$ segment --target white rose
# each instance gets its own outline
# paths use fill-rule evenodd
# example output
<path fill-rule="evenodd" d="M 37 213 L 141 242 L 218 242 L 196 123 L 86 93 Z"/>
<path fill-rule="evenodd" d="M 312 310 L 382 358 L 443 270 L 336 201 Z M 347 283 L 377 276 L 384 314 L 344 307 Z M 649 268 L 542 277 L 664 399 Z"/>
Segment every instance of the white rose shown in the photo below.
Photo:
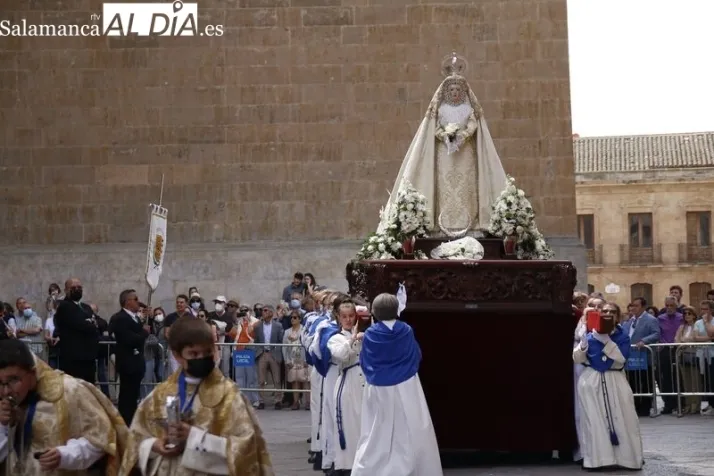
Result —
<path fill-rule="evenodd" d="M 385 250 L 386 249 L 384 244 L 382 243 L 380 243 L 378 247 L 378 249 L 380 252 L 384 252 Z"/>
<path fill-rule="evenodd" d="M 370 245 L 367 247 L 367 251 L 372 252 L 375 250 L 374 246 Z"/>
<path fill-rule="evenodd" d="M 519 189 L 518 192 L 518 196 L 521 197 L 525 197 L 525 194 L 523 190 Z"/>
<path fill-rule="evenodd" d="M 524 232 L 524 228 L 521 226 L 517 226 L 516 229 L 516 233 L 521 234 Z"/>

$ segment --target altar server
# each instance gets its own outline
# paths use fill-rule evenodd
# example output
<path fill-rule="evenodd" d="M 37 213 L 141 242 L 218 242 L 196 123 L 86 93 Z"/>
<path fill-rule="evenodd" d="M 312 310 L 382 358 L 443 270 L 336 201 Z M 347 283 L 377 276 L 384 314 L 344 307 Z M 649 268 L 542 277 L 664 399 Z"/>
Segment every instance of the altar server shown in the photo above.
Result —
<path fill-rule="evenodd" d="M 251 405 L 235 384 L 224 376 L 215 364 L 215 349 L 212 329 L 206 322 L 190 317 L 182 317 L 172 325 L 169 341 L 170 348 L 181 369 L 156 387 L 140 404 L 131 426 L 135 444 L 124 456 L 121 476 L 128 476 L 136 466 L 144 476 L 182 476 L 227 475 L 273 476 L 274 474 L 264 439 Z M 170 399 L 178 398 L 180 422 L 169 420 L 167 405 Z"/>
<path fill-rule="evenodd" d="M 335 445 L 337 441 L 334 434 L 335 409 L 336 411 L 334 390 L 339 374 L 338 366 L 332 360 L 327 343 L 332 337 L 341 332 L 336 320 L 337 316 L 336 311 L 344 300 L 350 299 L 348 295 L 341 293 L 337 293 L 330 297 L 332 301 L 332 310 L 330 318 L 319 323 L 316 328 L 314 337 L 310 347 L 310 353 L 315 370 L 323 377 L 320 395 L 320 402 L 321 411 L 318 424 L 318 431 L 322 461 L 321 468 L 325 473 L 331 472 L 334 466 L 336 451 Z"/>
<path fill-rule="evenodd" d="M 411 327 L 398 319 L 401 306 L 397 296 L 384 293 L 376 297 L 372 304 L 372 312 L 375 322 L 364 334 L 360 358 L 361 366 L 367 382 L 363 396 L 361 424 L 361 435 L 351 475 L 357 476 L 395 475 L 406 476 L 442 476 L 442 470 L 437 442 L 429 411 L 418 374 L 421 352 Z"/>
<path fill-rule="evenodd" d="M 338 310 L 338 319 L 340 331 L 328 340 L 327 345 L 333 362 L 339 370 L 339 376 L 334 390 L 335 410 L 335 418 L 332 435 L 336 438 L 335 453 L 334 476 L 350 476 L 360 436 L 362 398 L 365 379 L 359 364 L 359 357 L 364 334 L 357 331 L 357 313 L 356 306 L 350 299 L 341 303 Z"/>
<path fill-rule="evenodd" d="M 580 445 L 584 468 L 591 469 L 615 466 L 638 470 L 643 466 L 643 451 L 638 418 L 636 412 L 632 391 L 623 371 L 630 352 L 630 338 L 617 323 L 620 318 L 620 309 L 615 303 L 606 303 L 602 309 L 599 320 L 575 349 L 573 353 L 574 362 L 583 364 L 585 367 L 578 381 L 578 400 L 580 407 L 581 440 Z"/>
<path fill-rule="evenodd" d="M 315 369 L 310 350 L 317 328 L 321 322 L 329 321 L 330 315 L 328 309 L 330 303 L 329 298 L 334 293 L 327 290 L 316 292 L 314 296 L 316 304 L 316 311 L 309 313 L 305 316 L 305 323 L 301 340 L 305 351 L 306 361 L 310 367 L 310 401 L 311 423 L 310 452 L 311 455 L 308 461 L 313 464 L 316 470 L 320 470 L 322 466 L 322 455 L 320 439 L 320 418 L 322 409 L 323 391 L 323 376 Z"/>
<path fill-rule="evenodd" d="M 2 473 L 23 476 L 46 474 L 63 474 L 86 475 L 101 471 L 108 476 L 116 475 L 129 439 L 129 431 L 120 415 L 108 399 L 93 385 L 53 369 L 35 357 L 24 342 L 9 339 L 0 341 L 0 459 L 5 467 Z"/>

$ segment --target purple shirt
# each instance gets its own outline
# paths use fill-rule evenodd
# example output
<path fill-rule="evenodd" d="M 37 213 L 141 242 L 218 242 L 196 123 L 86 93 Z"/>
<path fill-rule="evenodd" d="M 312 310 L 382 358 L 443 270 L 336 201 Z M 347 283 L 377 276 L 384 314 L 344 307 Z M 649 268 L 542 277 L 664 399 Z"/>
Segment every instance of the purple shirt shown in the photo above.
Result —
<path fill-rule="evenodd" d="M 663 313 L 658 316 L 658 320 L 660 329 L 660 343 L 674 343 L 676 333 L 680 325 L 682 325 L 684 321 L 682 313 L 677 312 L 671 316 L 665 313 Z"/>

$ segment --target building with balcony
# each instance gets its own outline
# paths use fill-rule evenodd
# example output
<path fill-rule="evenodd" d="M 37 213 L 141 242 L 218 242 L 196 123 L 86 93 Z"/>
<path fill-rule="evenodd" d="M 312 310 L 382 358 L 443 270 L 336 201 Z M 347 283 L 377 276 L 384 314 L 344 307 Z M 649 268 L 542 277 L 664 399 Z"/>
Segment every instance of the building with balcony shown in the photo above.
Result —
<path fill-rule="evenodd" d="M 573 138 L 576 174 L 576 196 L 579 238 L 587 250 L 589 290 L 604 291 L 609 284 L 616 284 L 620 291 L 605 296 L 623 306 L 635 297 L 641 296 L 661 307 L 671 285 L 680 285 L 684 291 L 684 302 L 698 305 L 714 282 L 714 248 L 712 244 L 712 213 L 714 209 L 714 132 L 664 135 Z"/>

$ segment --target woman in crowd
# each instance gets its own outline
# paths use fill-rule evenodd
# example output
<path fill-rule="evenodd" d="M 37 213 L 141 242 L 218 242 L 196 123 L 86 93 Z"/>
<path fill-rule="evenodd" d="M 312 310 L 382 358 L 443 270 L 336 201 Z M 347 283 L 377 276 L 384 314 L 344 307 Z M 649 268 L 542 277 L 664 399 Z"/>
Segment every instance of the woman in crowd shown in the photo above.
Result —
<path fill-rule="evenodd" d="M 57 307 L 59 301 L 64 298 L 61 295 L 61 289 L 57 283 L 52 283 L 49 287 L 48 292 L 48 296 L 45 303 L 46 308 L 47 312 L 47 320 L 53 317 Z"/>
<path fill-rule="evenodd" d="M 646 308 L 646 312 L 654 317 L 658 317 L 660 313 L 659 309 L 655 306 L 650 306 Z"/>
<path fill-rule="evenodd" d="M 623 371 L 630 352 L 630 338 L 617 323 L 621 316 L 620 307 L 613 303 L 606 303 L 602 308 L 599 321 L 573 351 L 573 360 L 585 366 L 578 383 L 578 400 L 580 407 L 581 438 L 580 449 L 583 459 L 583 468 L 588 469 L 619 467 L 638 470 L 643 467 L 643 451 L 638 418 L 636 413 L 632 391 Z"/>
<path fill-rule="evenodd" d="M 334 389 L 335 413 L 333 424 L 333 441 L 331 445 L 335 448 L 334 471 L 334 476 L 350 476 L 360 438 L 362 398 L 365 381 L 363 373 L 359 363 L 359 357 L 364 333 L 358 333 L 356 328 L 357 318 L 356 305 L 350 300 L 344 300 L 338 308 L 338 316 L 340 332 L 329 339 L 328 344 L 333 364 L 339 369 L 339 375 Z"/>
<path fill-rule="evenodd" d="M 208 318 L 208 312 L 204 309 L 200 309 L 197 313 L 197 318 L 209 324 L 213 333 L 214 343 L 218 344 L 218 332 L 216 324 L 212 320 Z M 218 363 L 220 361 L 220 357 L 221 353 L 218 345 L 216 345 L 215 350 L 216 354 L 215 357 Z"/>
<path fill-rule="evenodd" d="M 291 346 L 283 346 L 283 357 L 286 368 L 286 380 L 294 390 L 308 389 L 309 377 L 309 370 L 306 361 L 304 348 L 300 345 L 303 328 L 301 324 L 301 315 L 299 311 L 295 310 L 289 314 L 291 326 L 285 333 L 283 343 Z M 306 410 L 310 410 L 310 395 L 296 392 L 293 396 L 292 410 L 298 410 L 301 405 L 301 400 Z"/>
<path fill-rule="evenodd" d="M 304 282 L 306 286 L 306 291 L 305 295 L 307 296 L 311 295 L 316 291 L 316 287 L 318 286 L 314 276 L 312 273 L 305 273 L 304 276 Z"/>
<path fill-rule="evenodd" d="M 696 393 L 700 392 L 700 374 L 697 365 L 697 349 L 693 347 L 682 346 L 679 362 L 681 380 L 683 385 L 683 391 L 686 393 Z M 697 314 L 695 309 L 690 306 L 684 306 L 684 322 L 679 327 L 675 336 L 675 342 L 684 344 L 696 342 L 696 338 L 695 323 L 697 319 Z M 682 405 L 682 414 L 699 414 L 701 407 L 701 397 L 695 396 L 686 396 Z"/>
<path fill-rule="evenodd" d="M 189 302 L 190 311 L 194 317 L 197 317 L 200 310 L 205 310 L 205 306 L 202 297 L 197 293 L 193 293 L 195 294 L 190 295 Z"/>

